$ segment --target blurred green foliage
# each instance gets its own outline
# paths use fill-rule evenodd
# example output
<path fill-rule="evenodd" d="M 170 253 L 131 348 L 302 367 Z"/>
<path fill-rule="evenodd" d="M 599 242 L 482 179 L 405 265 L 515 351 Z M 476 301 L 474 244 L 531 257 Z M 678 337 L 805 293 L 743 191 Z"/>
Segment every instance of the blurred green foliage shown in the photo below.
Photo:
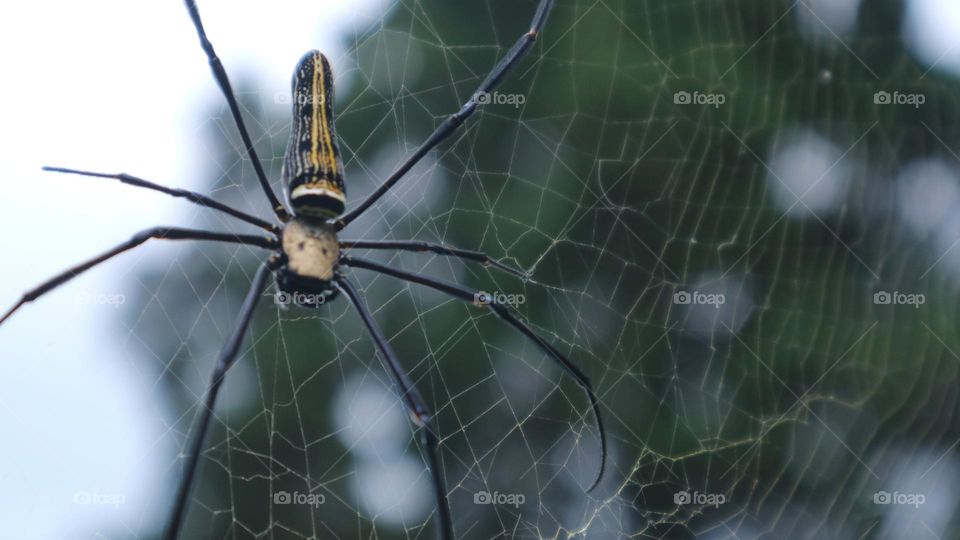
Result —
<path fill-rule="evenodd" d="M 915 456 L 933 470 L 918 485 L 937 493 L 943 538 L 957 535 L 957 491 L 939 489 L 957 436 L 955 281 L 945 265 L 925 275 L 941 254 L 911 233 L 894 213 L 898 171 L 918 157 L 937 157 L 956 167 L 958 85 L 913 60 L 900 38 L 901 3 L 865 2 L 854 35 L 808 37 L 798 30 L 797 17 L 806 7 L 786 0 L 678 1 L 560 0 L 540 41 L 498 91 L 525 96 L 524 106 L 488 105 L 342 237 L 428 240 L 480 251 L 533 272 L 526 284 L 496 271 L 426 255 L 368 254 L 377 260 L 480 289 L 526 294 L 522 317 L 582 366 L 601 393 L 612 449 L 606 480 L 594 494 L 583 493 L 597 467 L 597 440 L 584 398 L 573 383 L 514 332 L 481 310 L 364 271 L 349 272 L 429 403 L 435 406 L 456 526 L 463 537 L 577 537 L 848 538 L 895 536 L 903 517 L 871 502 L 874 491 L 904 489 L 898 467 Z M 358 471 L 355 455 L 335 436 L 334 397 L 352 375 L 387 382 L 370 341 L 343 300 L 313 312 L 279 309 L 265 297 L 239 365 L 228 378 L 221 421 L 210 434 L 189 522 L 190 537 L 428 538 L 433 534 L 429 516 L 392 527 L 371 516 L 351 483 Z M 376 28 L 354 37 L 345 57 L 334 59 L 338 77 L 337 121 L 351 202 L 357 202 L 470 95 L 488 70 L 528 25 L 534 1 L 396 1 Z M 144 293 L 128 312 L 149 360 L 167 369 L 159 377 L 177 422 L 172 428 L 184 447 L 198 395 L 258 262 L 248 249 L 202 245 L 140 276 Z M 769 162 L 774 149 L 797 129 L 812 130 L 845 152 L 846 198 L 837 211 L 789 213 L 776 203 Z M 210 194 L 268 215 L 224 108 L 218 107 L 211 125 Z M 238 86 L 272 178 L 278 179 L 289 113 L 251 80 Z M 722 274 L 739 313 L 719 309 L 706 330 L 672 296 Z M 481 490 L 525 493 L 528 502 L 519 509 L 474 505 L 473 494 Z M 928 102 L 921 108 L 876 106 L 875 91 L 923 92 Z M 324 493 L 327 502 L 318 508 L 270 504 L 276 490 Z M 922 308 L 874 305 L 877 289 L 926 294 Z M 673 95 L 682 91 L 724 94 L 722 107 L 677 106 Z M 675 504 L 674 493 L 685 491 L 725 495 L 720 506 Z M 412 433 L 405 451 L 419 456 Z"/>

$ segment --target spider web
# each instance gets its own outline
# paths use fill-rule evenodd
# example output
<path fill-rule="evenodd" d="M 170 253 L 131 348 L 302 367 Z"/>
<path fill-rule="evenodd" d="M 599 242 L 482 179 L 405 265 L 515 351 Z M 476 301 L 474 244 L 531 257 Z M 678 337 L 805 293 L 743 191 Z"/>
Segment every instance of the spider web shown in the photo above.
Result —
<path fill-rule="evenodd" d="M 598 489 L 585 495 L 600 463 L 599 441 L 584 394 L 547 356 L 489 313 L 432 291 L 360 270 L 348 272 L 435 414 L 455 526 L 461 538 L 802 538 L 953 537 L 957 534 L 956 443 L 957 376 L 955 212 L 957 129 L 956 87 L 912 61 L 899 38 L 896 3 L 861 12 L 856 30 L 845 33 L 819 20 L 806 4 L 782 1 L 658 1 L 560 0 L 538 45 L 497 91 L 503 102 L 483 106 L 466 127 L 428 156 L 397 188 L 341 235 L 353 239 L 425 240 L 479 251 L 530 272 L 530 281 L 457 260 L 426 254 L 364 253 L 381 263 L 517 298 L 521 318 L 583 368 L 598 389 L 610 439 L 609 467 Z M 277 306 L 270 285 L 239 360 L 229 374 L 204 451 L 187 525 L 189 537 L 364 538 L 432 538 L 435 512 L 426 469 L 407 415 L 358 317 L 343 299 L 313 312 Z M 337 121 L 351 204 L 361 200 L 451 112 L 455 111 L 528 23 L 536 3 L 498 0 L 464 3 L 420 0 L 395 2 L 375 25 L 353 34 L 334 64 L 338 84 Z M 251 249 L 204 244 L 171 247 L 167 259 L 137 265 L 137 297 L 126 309 L 130 351 L 155 369 L 173 445 L 184 450 L 218 349 L 228 334 L 260 255 Z M 218 105 L 202 123 L 209 132 L 209 195 L 253 212 L 269 215 L 225 108 Z M 270 178 L 278 178 L 289 122 L 287 106 L 265 82 L 248 78 L 236 84 Z M 920 108 L 874 103 L 877 91 L 924 94 Z M 873 294 L 885 291 L 924 296 L 920 306 L 875 303 Z M 194 224 L 233 231 L 245 228 L 199 210 Z M 924 495 L 922 505 L 874 503 L 881 494 Z M 932 210 L 906 211 L 903 201 L 916 194 Z M 178 480 L 183 461 L 172 458 L 167 474 Z"/>

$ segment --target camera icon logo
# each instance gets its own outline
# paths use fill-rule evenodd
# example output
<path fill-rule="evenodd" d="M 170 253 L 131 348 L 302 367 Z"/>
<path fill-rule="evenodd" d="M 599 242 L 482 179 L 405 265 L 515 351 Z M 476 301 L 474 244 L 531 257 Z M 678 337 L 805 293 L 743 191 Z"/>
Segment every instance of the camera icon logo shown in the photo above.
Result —
<path fill-rule="evenodd" d="M 885 491 L 879 491 L 873 494 L 873 500 L 874 504 L 887 505 L 891 503 L 892 499 L 890 493 Z"/>
<path fill-rule="evenodd" d="M 490 104 L 492 100 L 490 92 L 478 92 L 475 96 L 475 100 L 477 104 L 483 105 Z"/>
<path fill-rule="evenodd" d="M 874 304 L 879 305 L 888 305 L 891 303 L 892 297 L 890 293 L 886 291 L 879 291 L 873 294 L 873 300 Z"/>
<path fill-rule="evenodd" d="M 686 91 L 679 91 L 674 94 L 674 103 L 678 105 L 687 105 L 692 103 L 692 97 L 690 93 Z"/>
<path fill-rule="evenodd" d="M 474 304 L 479 305 L 490 305 L 493 301 L 493 297 L 490 293 L 482 291 L 474 293 Z"/>
<path fill-rule="evenodd" d="M 674 304 L 681 305 L 690 305 L 692 297 L 690 293 L 686 291 L 677 291 L 673 296 Z"/>
<path fill-rule="evenodd" d="M 292 498 L 290 493 L 285 491 L 280 491 L 273 494 L 273 500 L 274 504 L 279 504 L 284 505 L 292 503 Z"/>
<path fill-rule="evenodd" d="M 674 503 L 678 505 L 683 505 L 690 504 L 692 499 L 690 492 L 686 491 L 682 491 L 674 493 Z"/>
<path fill-rule="evenodd" d="M 490 493 L 485 491 L 479 491 L 474 494 L 474 503 L 480 505 L 491 504 L 493 499 Z"/>
<path fill-rule="evenodd" d="M 892 97 L 890 93 L 886 91 L 879 91 L 874 94 L 874 103 L 878 105 L 887 105 L 892 103 Z"/>

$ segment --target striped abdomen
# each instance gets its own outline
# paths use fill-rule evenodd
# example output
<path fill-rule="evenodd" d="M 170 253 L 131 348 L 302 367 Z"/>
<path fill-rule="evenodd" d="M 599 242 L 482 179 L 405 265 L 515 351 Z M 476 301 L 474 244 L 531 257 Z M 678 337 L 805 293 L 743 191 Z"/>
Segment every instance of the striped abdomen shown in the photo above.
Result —
<path fill-rule="evenodd" d="M 295 215 L 316 217 L 325 219 L 337 217 L 345 210 L 345 191 L 342 167 L 335 135 L 333 131 L 333 80 L 329 64 L 325 56 L 318 51 L 310 51 L 301 58 L 293 75 L 292 86 L 293 120 L 290 138 L 284 160 L 282 177 L 287 189 L 288 198 Z"/>

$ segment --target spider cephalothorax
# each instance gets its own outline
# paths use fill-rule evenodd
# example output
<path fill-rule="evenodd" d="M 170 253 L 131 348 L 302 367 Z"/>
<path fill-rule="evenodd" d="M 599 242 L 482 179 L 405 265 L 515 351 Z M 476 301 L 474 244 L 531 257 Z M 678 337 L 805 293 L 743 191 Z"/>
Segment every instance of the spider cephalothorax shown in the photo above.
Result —
<path fill-rule="evenodd" d="M 192 430 L 189 448 L 185 450 L 186 465 L 164 538 L 176 540 L 187 511 L 191 490 L 219 391 L 228 369 L 236 360 L 259 299 L 273 273 L 280 291 L 288 295 L 288 303 L 314 307 L 323 304 L 342 292 L 355 307 L 398 388 L 398 394 L 413 415 L 432 476 L 440 538 L 452 540 L 455 536 L 432 413 L 379 327 L 350 276 L 340 273 L 340 267 L 360 269 L 428 287 L 473 305 L 486 308 L 530 340 L 587 392 L 600 436 L 601 463 L 594 487 L 603 475 L 606 457 L 606 441 L 598 399 L 589 380 L 569 358 L 540 336 L 503 305 L 489 301 L 489 295 L 465 287 L 342 253 L 352 249 L 425 251 L 495 267 L 525 279 L 526 274 L 489 258 L 486 254 L 423 241 L 340 240 L 337 234 L 390 190 L 425 155 L 459 128 L 480 105 L 476 97 L 490 93 L 535 41 L 552 7 L 552 0 L 540 0 L 529 31 L 521 36 L 458 111 L 447 117 L 427 140 L 376 189 L 347 214 L 343 170 L 333 126 L 333 84 L 329 61 L 317 51 L 310 51 L 299 61 L 292 81 L 293 123 L 282 174 L 290 209 L 273 192 L 246 128 L 229 79 L 204 30 L 195 1 L 185 0 L 203 49 L 228 104 L 260 184 L 278 220 L 272 223 L 195 192 L 169 188 L 125 173 L 111 174 L 60 168 L 45 168 L 52 171 L 116 179 L 124 183 L 165 193 L 232 216 L 265 231 L 270 235 L 225 233 L 175 227 L 156 227 L 136 233 L 127 241 L 44 282 L 29 291 L 0 318 L 0 325 L 23 306 L 89 269 L 153 238 L 171 240 L 201 240 L 240 244 L 272 251 L 255 275 L 232 332 L 223 347 L 212 374 L 196 430 Z"/>
<path fill-rule="evenodd" d="M 292 303 L 303 306 L 318 306 L 334 298 L 338 290 L 334 283 L 340 251 L 339 241 L 334 227 L 326 222 L 297 217 L 285 225 L 281 234 L 281 251 L 277 259 L 278 266 L 276 273 L 278 287 Z"/>

